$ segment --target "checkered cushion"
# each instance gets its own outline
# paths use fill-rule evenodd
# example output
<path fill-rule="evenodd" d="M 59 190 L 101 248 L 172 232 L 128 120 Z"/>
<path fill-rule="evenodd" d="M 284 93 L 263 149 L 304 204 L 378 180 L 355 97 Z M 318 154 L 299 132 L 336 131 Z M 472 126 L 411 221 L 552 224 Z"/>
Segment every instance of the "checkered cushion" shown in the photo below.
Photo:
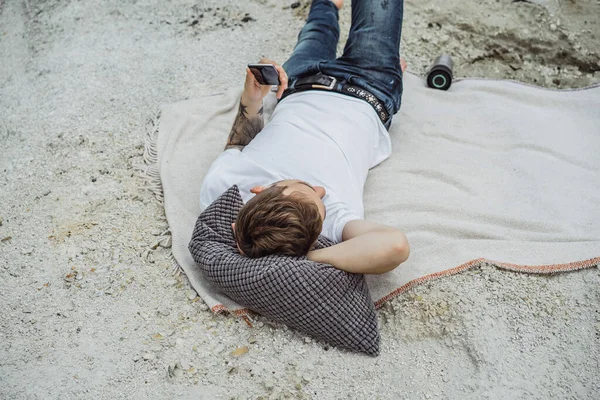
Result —
<path fill-rule="evenodd" d="M 310 261 L 305 257 L 274 255 L 253 259 L 241 255 L 237 250 L 231 226 L 243 204 L 237 185 L 233 186 L 224 193 L 201 214 L 196 223 L 189 249 L 195 261 L 208 281 L 238 303 L 260 314 L 336 346 L 375 355 L 379 354 L 379 334 L 374 306 L 364 276 L 359 274 L 351 274 L 328 265 Z M 327 247 L 334 244 L 324 236 L 320 236 L 315 248 Z"/>

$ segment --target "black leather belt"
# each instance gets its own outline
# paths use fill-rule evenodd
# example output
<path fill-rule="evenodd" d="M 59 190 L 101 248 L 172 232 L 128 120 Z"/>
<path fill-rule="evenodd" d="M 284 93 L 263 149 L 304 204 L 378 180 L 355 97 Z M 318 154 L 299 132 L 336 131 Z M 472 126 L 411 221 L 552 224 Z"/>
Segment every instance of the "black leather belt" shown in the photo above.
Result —
<path fill-rule="evenodd" d="M 340 82 L 334 77 L 318 73 L 318 74 L 298 79 L 293 88 L 285 90 L 280 101 L 291 94 L 309 90 L 317 90 L 332 91 L 358 98 L 363 100 L 371 105 L 386 128 L 390 127 L 391 119 L 383 103 L 367 90 L 345 83 Z"/>

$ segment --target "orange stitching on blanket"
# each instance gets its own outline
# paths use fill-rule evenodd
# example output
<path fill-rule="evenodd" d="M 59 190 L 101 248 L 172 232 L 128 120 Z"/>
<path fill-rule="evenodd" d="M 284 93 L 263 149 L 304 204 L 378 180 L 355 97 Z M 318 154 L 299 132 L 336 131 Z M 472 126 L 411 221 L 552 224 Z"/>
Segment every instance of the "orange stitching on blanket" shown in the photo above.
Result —
<path fill-rule="evenodd" d="M 564 264 L 554 264 L 535 266 L 530 266 L 498 262 L 487 260 L 487 261 L 502 268 L 514 271 L 521 272 L 542 273 L 540 274 L 576 270 L 586 268 L 594 265 L 600 263 L 600 257 L 591 259 Z"/>
<path fill-rule="evenodd" d="M 247 315 L 246 315 L 242 316 L 242 317 L 248 326 L 251 328 L 253 327 L 253 325 L 250 319 Z"/>
<path fill-rule="evenodd" d="M 476 259 L 463 264 L 457 267 L 428 275 L 412 280 L 379 300 L 375 302 L 375 307 L 380 308 L 385 302 L 414 287 L 425 282 L 447 276 L 453 275 L 478 265 L 485 263 L 489 263 L 501 268 L 517 272 L 521 272 L 543 274 L 547 274 L 559 272 L 573 271 L 594 266 L 600 263 L 600 256 L 592 259 L 562 264 L 554 264 L 534 266 L 522 265 L 497 262 L 483 258 Z"/>
<path fill-rule="evenodd" d="M 222 312 L 224 312 L 228 311 L 226 307 L 221 304 L 219 304 L 217 305 L 212 307 L 211 310 L 213 313 L 218 314 Z"/>
<path fill-rule="evenodd" d="M 387 301 L 403 292 L 408 290 L 413 287 L 423 283 L 427 281 L 439 278 L 456 274 L 472 267 L 479 264 L 483 263 L 486 259 L 481 258 L 473 260 L 454 268 L 439 272 L 424 276 L 413 280 L 400 287 L 391 293 L 386 296 L 375 302 L 375 307 L 379 308 Z"/>
<path fill-rule="evenodd" d="M 222 304 L 217 304 L 211 308 L 211 310 L 214 314 L 218 314 L 222 313 L 227 312 L 234 314 L 236 316 L 244 318 L 249 325 L 249 327 L 253 325 L 247 321 L 248 317 L 246 316 L 253 312 L 249 309 L 243 308 L 245 309 L 234 310 L 232 311 L 230 310 Z"/>

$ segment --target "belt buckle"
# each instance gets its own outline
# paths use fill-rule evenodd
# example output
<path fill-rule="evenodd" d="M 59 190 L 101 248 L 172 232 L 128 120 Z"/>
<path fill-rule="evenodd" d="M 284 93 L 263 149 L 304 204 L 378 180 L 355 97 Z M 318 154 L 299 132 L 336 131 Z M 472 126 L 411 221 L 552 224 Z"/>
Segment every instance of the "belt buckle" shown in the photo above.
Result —
<path fill-rule="evenodd" d="M 327 87 L 326 85 L 314 84 L 313 83 L 312 88 L 316 89 L 333 90 L 334 86 L 337 84 L 337 80 L 335 77 L 327 76 L 332 80 L 331 82 Z"/>

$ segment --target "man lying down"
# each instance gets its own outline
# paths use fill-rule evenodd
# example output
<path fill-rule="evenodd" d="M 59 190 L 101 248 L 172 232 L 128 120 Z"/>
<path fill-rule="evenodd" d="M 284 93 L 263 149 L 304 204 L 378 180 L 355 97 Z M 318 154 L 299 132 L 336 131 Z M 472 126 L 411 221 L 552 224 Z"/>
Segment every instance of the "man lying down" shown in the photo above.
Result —
<path fill-rule="evenodd" d="M 294 256 L 307 256 L 309 260 L 330 264 L 339 269 L 354 273 L 377 274 L 391 271 L 409 257 L 409 245 L 403 232 L 393 227 L 364 220 L 363 191 L 369 170 L 388 158 L 391 153 L 391 143 L 388 131 L 393 115 L 399 110 L 402 91 L 402 74 L 406 66 L 399 53 L 404 0 L 392 0 L 383 5 L 370 0 L 353 0 L 352 5 L 352 25 L 343 55 L 336 59 L 336 49 L 339 37 L 338 12 L 344 0 L 314 0 L 306 23 L 300 33 L 293 54 L 282 67 L 265 58 L 260 63 L 273 64 L 279 76 L 278 103 L 268 124 L 264 124 L 262 102 L 272 86 L 261 85 L 251 70 L 247 69 L 245 83 L 237 115 L 223 153 L 214 161 L 203 182 L 200 197 L 201 209 L 206 208 L 233 184 L 238 185 L 244 203 L 232 227 L 240 254 L 254 258 L 276 253 Z M 320 233 L 337 244 L 330 247 L 312 250 Z"/>

